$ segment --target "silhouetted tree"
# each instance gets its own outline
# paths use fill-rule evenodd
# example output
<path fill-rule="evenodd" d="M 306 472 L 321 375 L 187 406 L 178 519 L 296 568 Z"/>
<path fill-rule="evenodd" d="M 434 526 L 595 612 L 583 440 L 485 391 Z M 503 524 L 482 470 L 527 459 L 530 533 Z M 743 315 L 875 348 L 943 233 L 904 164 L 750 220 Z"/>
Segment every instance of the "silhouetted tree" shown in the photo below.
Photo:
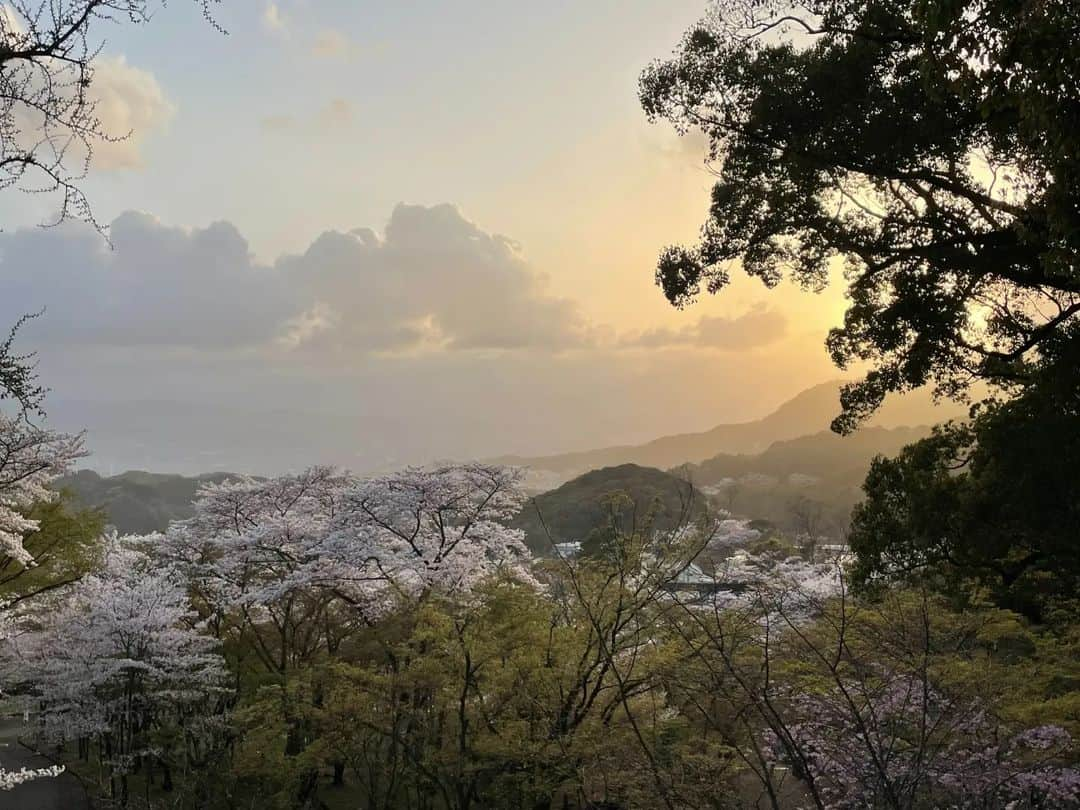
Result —
<path fill-rule="evenodd" d="M 674 58 L 650 66 L 641 78 L 641 100 L 649 117 L 669 119 L 680 132 L 699 130 L 708 138 L 708 157 L 718 177 L 698 246 L 668 248 L 660 258 L 656 279 L 675 306 L 691 303 L 703 287 L 713 294 L 727 285 L 733 260 L 771 288 L 787 275 L 807 289 L 821 290 L 838 258 L 844 260 L 850 303 L 842 326 L 831 331 L 826 344 L 837 365 L 868 361 L 872 368 L 863 380 L 845 387 L 834 429 L 848 433 L 889 394 L 932 382 L 943 395 L 962 395 L 974 379 L 1023 386 L 1045 342 L 1075 320 L 1080 308 L 1080 52 L 1075 48 L 1080 5 L 1062 0 L 928 0 L 807 0 L 793 4 L 776 0 L 720 0 L 711 15 L 688 31 Z"/>
<path fill-rule="evenodd" d="M 1080 589 L 1080 550 L 1075 539 L 1080 520 L 1080 382 L 1075 375 L 1078 342 L 1071 336 L 1061 336 L 1045 346 L 1046 359 L 1034 383 L 1019 398 L 981 405 L 970 425 L 949 424 L 936 429 L 933 435 L 906 448 L 896 459 L 875 459 L 864 486 L 866 500 L 855 509 L 849 541 L 858 558 L 853 573 L 857 585 L 908 579 L 937 581 L 945 590 L 955 593 L 959 584 L 968 592 L 988 593 L 999 603 L 1040 620 L 1075 614 L 1075 598 Z"/>

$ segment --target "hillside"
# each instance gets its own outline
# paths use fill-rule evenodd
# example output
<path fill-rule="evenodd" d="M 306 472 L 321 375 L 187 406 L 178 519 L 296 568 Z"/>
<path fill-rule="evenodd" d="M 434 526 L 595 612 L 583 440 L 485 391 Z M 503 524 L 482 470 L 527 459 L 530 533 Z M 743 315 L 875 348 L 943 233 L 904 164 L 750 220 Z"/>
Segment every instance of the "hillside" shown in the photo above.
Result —
<path fill-rule="evenodd" d="M 746 517 L 766 520 L 788 531 L 840 536 L 847 527 L 852 507 L 862 498 L 861 486 L 873 458 L 878 455 L 894 456 L 905 446 L 929 434 L 930 426 L 890 428 L 867 427 L 845 438 L 828 431 L 774 443 L 760 454 L 721 454 L 698 464 L 683 465 L 673 471 L 716 499 L 723 508 Z"/>
<path fill-rule="evenodd" d="M 193 502 L 197 489 L 205 483 L 222 481 L 229 477 L 230 473 L 215 473 L 189 477 L 177 475 L 130 471 L 114 476 L 104 477 L 93 471 L 82 470 L 58 479 L 53 485 L 53 489 L 69 491 L 84 506 L 102 508 L 105 512 L 107 521 L 121 533 L 144 533 L 164 530 L 170 521 L 191 516 Z"/>
<path fill-rule="evenodd" d="M 503 456 L 496 462 L 529 467 L 537 480 L 554 484 L 590 469 L 630 464 L 667 469 L 688 463 L 697 464 L 721 454 L 760 454 L 775 443 L 824 432 L 839 410 L 839 388 L 842 382 L 832 381 L 805 390 L 763 418 L 747 422 L 720 425 L 707 431 L 662 437 L 640 445 L 625 445 L 540 457 Z M 916 393 L 889 399 L 867 427 L 891 427 L 937 423 L 963 414 L 963 407 L 950 403 L 934 404 L 926 392 Z"/>
<path fill-rule="evenodd" d="M 605 496 L 621 491 L 631 497 L 637 515 L 643 516 L 656 501 L 661 505 L 654 524 L 656 529 L 665 530 L 675 527 L 683 518 L 696 519 L 704 514 L 706 503 L 704 496 L 686 481 L 662 470 L 631 464 L 591 471 L 537 497 L 529 503 L 515 521 L 514 525 L 525 530 L 528 544 L 534 551 L 548 551 L 552 542 L 582 541 L 591 531 L 604 523 L 606 512 L 604 506 Z"/>
<path fill-rule="evenodd" d="M 868 427 L 846 437 L 827 431 L 773 443 L 762 453 L 752 455 L 736 454 L 720 454 L 698 464 L 683 465 L 677 470 L 698 485 L 714 484 L 724 479 L 754 474 L 778 477 L 784 477 L 796 474 L 815 477 L 838 484 L 860 485 L 873 458 L 877 455 L 894 456 L 905 446 L 929 435 L 930 426 L 892 428 Z"/>

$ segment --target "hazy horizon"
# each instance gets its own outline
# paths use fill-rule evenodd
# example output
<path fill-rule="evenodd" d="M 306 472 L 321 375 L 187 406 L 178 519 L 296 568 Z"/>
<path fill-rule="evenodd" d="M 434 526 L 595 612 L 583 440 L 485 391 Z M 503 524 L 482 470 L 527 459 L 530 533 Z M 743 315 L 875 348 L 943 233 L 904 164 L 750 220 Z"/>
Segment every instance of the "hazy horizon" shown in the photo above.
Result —
<path fill-rule="evenodd" d="M 45 308 L 20 334 L 19 348 L 36 351 L 56 427 L 88 430 L 89 466 L 101 469 L 279 469 L 328 460 L 368 469 L 437 458 L 550 453 L 645 440 L 759 417 L 811 385 L 837 377 L 822 344 L 844 307 L 839 287 L 814 296 L 785 285 L 773 292 L 738 274 L 725 294 L 681 313 L 668 305 L 653 283 L 654 260 L 666 244 L 695 235 L 713 178 L 703 164 L 703 143 L 646 121 L 634 92 L 641 67 L 664 55 L 702 11 L 701 1 L 472 6 L 413 14 L 390 3 L 268 3 L 219 9 L 228 37 L 215 33 L 185 3 L 160 9 L 151 24 L 112 32 L 94 82 L 104 126 L 132 137 L 100 148 L 85 184 L 112 244 L 83 223 L 38 228 L 49 215 L 44 197 L 7 198 L 2 205 L 9 228 L 0 235 L 0 321 Z"/>

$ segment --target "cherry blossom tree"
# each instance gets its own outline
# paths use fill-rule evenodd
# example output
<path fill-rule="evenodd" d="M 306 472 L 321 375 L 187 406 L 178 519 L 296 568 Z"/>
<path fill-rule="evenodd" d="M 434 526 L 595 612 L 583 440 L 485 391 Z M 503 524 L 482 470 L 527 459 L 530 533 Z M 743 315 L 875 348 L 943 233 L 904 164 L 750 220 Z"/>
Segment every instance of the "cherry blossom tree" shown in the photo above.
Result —
<path fill-rule="evenodd" d="M 429 470 L 411 469 L 378 478 L 358 479 L 322 466 L 272 479 L 243 478 L 201 489 L 193 518 L 173 525 L 157 551 L 186 573 L 200 607 L 215 633 L 233 635 L 244 643 L 268 670 L 282 674 L 322 652 L 330 654 L 359 626 L 376 619 L 400 598 L 414 599 L 430 588 L 446 592 L 465 590 L 499 569 L 510 569 L 527 578 L 523 533 L 503 525 L 521 508 L 520 473 L 499 467 L 466 464 Z"/>
<path fill-rule="evenodd" d="M 33 566 L 33 559 L 23 546 L 23 537 L 38 528 L 37 522 L 25 517 L 24 511 L 36 502 L 55 499 L 56 493 L 47 488 L 50 482 L 67 471 L 72 463 L 84 454 L 81 436 L 59 433 L 38 427 L 20 418 L 0 413 L 0 559 L 9 558 L 22 566 Z"/>
<path fill-rule="evenodd" d="M 717 517 L 716 530 L 708 550 L 715 551 L 744 545 L 760 538 L 762 532 L 752 527 L 750 520 L 736 518 L 729 513 L 723 512 Z"/>
<path fill-rule="evenodd" d="M 18 690 L 41 709 L 37 731 L 42 740 L 54 743 L 78 741 L 80 756 L 87 758 L 93 745 L 106 769 L 114 798 L 126 802 L 128 775 L 139 768 L 160 767 L 167 788 L 177 764 L 174 748 L 190 760 L 212 747 L 222 731 L 220 724 L 227 694 L 225 663 L 215 649 L 217 642 L 200 630 L 188 599 L 185 583 L 180 573 L 138 549 L 136 540 L 110 539 L 101 572 L 88 576 L 29 615 L 20 634 L 10 641 L 4 663 L 21 684 Z M 169 735 L 179 735 L 182 744 L 170 746 Z"/>
<path fill-rule="evenodd" d="M 871 672 L 842 677 L 833 688 L 817 692 L 804 690 L 787 694 L 783 731 L 765 733 L 772 754 L 781 762 L 797 761 L 801 770 L 814 781 L 824 807 L 846 810 L 880 806 L 906 810 L 921 807 L 989 808 L 1076 807 L 1080 800 L 1080 770 L 1061 764 L 1074 753 L 1072 737 L 1061 727 L 1046 724 L 1011 734 L 980 699 L 951 694 L 920 673 L 901 674 L 888 667 L 871 667 Z"/>
<path fill-rule="evenodd" d="M 391 475 L 360 481 L 347 492 L 342 510 L 333 523 L 332 538 L 338 557 L 358 569 L 374 568 L 397 593 L 416 595 L 433 588 L 446 592 L 460 592 L 501 570 L 531 582 L 523 531 L 505 526 L 521 509 L 526 499 L 520 485 L 524 477 L 520 470 L 477 463 L 426 470 L 411 468 Z"/>
<path fill-rule="evenodd" d="M 15 566 L 27 567 L 35 565 L 33 557 L 22 544 L 26 535 L 39 529 L 37 521 L 26 517 L 26 510 L 36 502 L 53 499 L 56 494 L 47 488 L 49 482 L 69 469 L 72 462 L 83 454 L 81 436 L 57 433 L 34 426 L 24 419 L 0 413 L 0 567 Z M 6 770 L 0 764 L 0 790 L 9 790 L 30 779 L 57 775 L 63 768 Z M 16 622 L 5 604 L 0 604 L 0 645 L 15 631 Z"/>
<path fill-rule="evenodd" d="M 779 559 L 767 554 L 755 555 L 741 549 L 717 564 L 714 575 L 718 587 L 708 606 L 718 609 L 742 609 L 755 607 L 781 607 L 789 617 L 797 614 L 805 621 L 819 614 L 828 600 L 843 592 L 842 569 L 838 563 L 812 563 L 797 555 Z"/>
<path fill-rule="evenodd" d="M 668 624 L 687 651 L 686 670 L 676 702 L 696 709 L 700 721 L 719 732 L 761 784 L 760 806 L 789 807 L 793 781 L 804 806 L 822 810 L 954 808 L 1063 808 L 1080 806 L 1080 772 L 1074 768 L 1076 749 L 1068 733 L 1059 726 L 1004 719 L 998 711 L 1007 704 L 1011 681 L 993 681 L 992 650 L 982 641 L 1011 620 L 998 612 L 957 614 L 924 593 L 894 592 L 877 604 L 851 600 L 838 570 L 834 594 L 828 580 L 807 576 L 800 586 L 790 575 L 810 568 L 789 561 L 787 579 L 754 586 L 737 600 L 715 603 L 713 611 L 685 604 Z M 696 694 L 704 683 L 708 702 Z"/>
<path fill-rule="evenodd" d="M 313 467 L 303 472 L 270 479 L 240 478 L 204 487 L 199 494 L 192 519 L 173 524 L 154 550 L 185 573 L 197 606 L 215 635 L 236 639 L 240 649 L 255 656 L 266 670 L 282 675 L 309 660 L 320 651 L 332 653 L 366 617 L 353 608 L 374 592 L 377 577 L 342 560 L 329 540 L 330 528 L 354 479 L 326 467 Z"/>
<path fill-rule="evenodd" d="M 295 694 L 296 675 L 323 657 L 335 657 L 343 644 L 360 628 L 381 618 L 394 604 L 414 604 L 429 593 L 462 593 L 497 571 L 511 570 L 528 579 L 525 565 L 529 558 L 522 532 L 504 526 L 524 502 L 519 471 L 477 464 L 412 470 L 364 480 L 322 466 L 272 479 L 243 478 L 202 489 L 192 518 L 173 525 L 154 551 L 185 574 L 207 626 L 216 635 L 233 639 L 239 656 L 253 656 L 275 679 L 276 692 L 267 691 L 280 706 L 287 757 L 303 752 L 310 738 L 309 720 Z"/>

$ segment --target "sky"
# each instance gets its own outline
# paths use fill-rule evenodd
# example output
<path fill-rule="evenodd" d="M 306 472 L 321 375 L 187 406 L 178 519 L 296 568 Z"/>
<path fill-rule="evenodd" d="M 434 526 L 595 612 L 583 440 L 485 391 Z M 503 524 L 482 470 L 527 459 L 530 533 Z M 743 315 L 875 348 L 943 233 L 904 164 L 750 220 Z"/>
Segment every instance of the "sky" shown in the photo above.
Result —
<path fill-rule="evenodd" d="M 206 25 L 196 4 L 173 0 L 143 26 L 108 26 L 94 87 L 103 123 L 126 140 L 100 145 L 84 187 L 112 243 L 79 222 L 41 230 L 55 201 L 22 195 L 0 199 L 0 324 L 45 307 L 25 329 L 19 346 L 37 351 L 52 423 L 66 429 L 86 428 L 91 466 L 108 473 L 130 468 L 185 472 L 219 469 L 269 473 L 323 462 L 370 470 L 437 459 L 549 453 L 634 441 L 758 417 L 805 388 L 836 376 L 822 344 L 844 307 L 838 288 L 816 296 L 787 286 L 771 291 L 740 275 L 725 293 L 680 312 L 669 306 L 653 283 L 654 259 L 665 245 L 693 240 L 705 214 L 710 183 L 701 141 L 647 121 L 637 102 L 637 76 L 651 60 L 666 56 L 704 9 L 704 0 L 491 1 L 245 0 L 223 4 L 216 15 L 227 36 Z"/>

